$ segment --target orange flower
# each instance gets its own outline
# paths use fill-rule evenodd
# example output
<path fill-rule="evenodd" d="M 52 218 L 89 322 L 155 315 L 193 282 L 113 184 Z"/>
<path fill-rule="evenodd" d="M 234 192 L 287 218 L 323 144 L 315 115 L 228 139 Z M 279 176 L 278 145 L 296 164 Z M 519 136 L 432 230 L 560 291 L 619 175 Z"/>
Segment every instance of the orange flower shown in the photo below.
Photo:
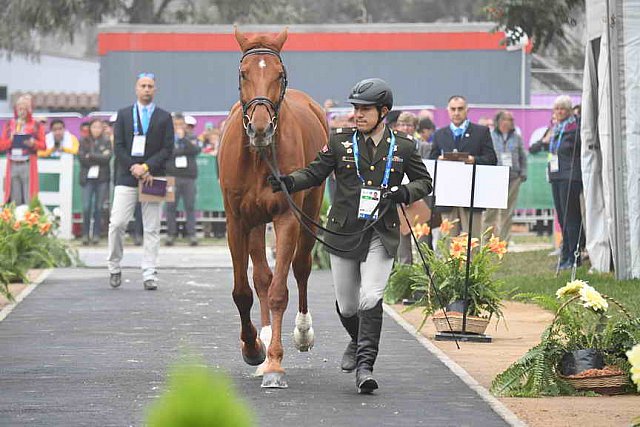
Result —
<path fill-rule="evenodd" d="M 4 208 L 0 214 L 0 219 L 4 222 L 9 223 L 11 220 L 13 216 L 11 210 L 8 208 Z"/>
<path fill-rule="evenodd" d="M 457 259 L 466 259 L 466 251 L 467 249 L 465 244 L 461 242 L 459 238 L 458 240 L 452 241 L 450 245 L 450 253 L 452 258 Z"/>
<path fill-rule="evenodd" d="M 507 241 L 500 241 L 499 237 L 492 236 L 488 243 L 488 247 L 490 251 L 498 255 L 499 259 L 502 259 L 507 252 Z"/>
<path fill-rule="evenodd" d="M 478 247 L 479 245 L 479 239 L 477 238 L 472 238 L 471 241 L 471 247 L 472 249 Z"/>
<path fill-rule="evenodd" d="M 440 226 L 440 230 L 443 235 L 446 235 L 450 233 L 453 228 L 455 223 L 459 221 L 458 220 L 450 221 L 446 219 L 443 219 L 441 224 Z"/>
<path fill-rule="evenodd" d="M 51 223 L 49 222 L 44 223 L 40 224 L 39 229 L 39 231 L 41 235 L 45 235 L 51 228 Z"/>
<path fill-rule="evenodd" d="M 15 221 L 14 226 L 13 224 L 13 229 L 17 231 L 21 228 L 21 225 L 20 221 Z"/>
<path fill-rule="evenodd" d="M 25 213 L 25 217 L 24 222 L 31 226 L 32 226 L 36 225 L 39 221 L 40 217 L 37 213 L 28 211 Z"/>
<path fill-rule="evenodd" d="M 422 223 L 424 224 L 418 224 L 413 227 L 412 228 L 414 234 L 417 239 L 419 239 L 424 236 L 428 236 L 429 235 L 431 230 L 430 229 L 429 225 L 426 223 Z"/>

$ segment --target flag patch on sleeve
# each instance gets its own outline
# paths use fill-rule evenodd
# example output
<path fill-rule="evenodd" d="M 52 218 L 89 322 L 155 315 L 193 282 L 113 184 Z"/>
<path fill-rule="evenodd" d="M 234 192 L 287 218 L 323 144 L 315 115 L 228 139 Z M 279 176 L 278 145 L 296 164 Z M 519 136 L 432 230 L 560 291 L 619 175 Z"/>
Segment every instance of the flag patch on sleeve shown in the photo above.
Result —
<path fill-rule="evenodd" d="M 324 153 L 325 153 L 329 151 L 329 148 L 327 144 L 326 144 L 322 147 L 321 152 Z"/>

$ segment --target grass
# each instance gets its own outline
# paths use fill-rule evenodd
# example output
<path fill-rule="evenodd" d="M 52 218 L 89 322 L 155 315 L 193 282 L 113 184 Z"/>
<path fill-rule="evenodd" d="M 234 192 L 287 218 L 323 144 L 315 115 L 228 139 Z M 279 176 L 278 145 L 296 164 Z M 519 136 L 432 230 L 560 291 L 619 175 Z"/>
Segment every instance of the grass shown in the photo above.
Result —
<path fill-rule="evenodd" d="M 570 270 L 561 272 L 556 279 L 555 274 L 555 267 L 556 257 L 548 257 L 549 250 L 515 253 L 510 253 L 505 256 L 502 266 L 496 274 L 496 278 L 503 280 L 511 296 L 520 293 L 530 293 L 546 295 L 555 298 L 555 293 L 557 289 L 566 284 L 571 278 Z M 577 270 L 576 278 L 587 281 L 599 291 L 621 302 L 634 317 L 640 317 L 640 279 L 620 281 L 616 280 L 612 273 L 600 274 L 588 274 L 589 265 L 587 263 Z"/>

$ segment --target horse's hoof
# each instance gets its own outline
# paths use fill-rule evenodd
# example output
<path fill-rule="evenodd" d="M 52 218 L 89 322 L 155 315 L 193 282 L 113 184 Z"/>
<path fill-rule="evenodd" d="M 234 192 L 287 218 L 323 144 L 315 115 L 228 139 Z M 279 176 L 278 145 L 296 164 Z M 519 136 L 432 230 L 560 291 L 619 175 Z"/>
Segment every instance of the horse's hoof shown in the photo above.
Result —
<path fill-rule="evenodd" d="M 256 340 L 260 343 L 260 350 L 256 356 L 254 357 L 247 356 L 243 350 L 242 353 L 243 359 L 249 366 L 257 366 L 261 364 L 265 361 L 266 357 L 266 349 L 264 343 L 259 339 Z"/>
<path fill-rule="evenodd" d="M 279 389 L 289 388 L 286 380 L 285 373 L 275 372 L 269 372 L 265 373 L 264 372 L 261 388 L 281 388 Z"/>
<path fill-rule="evenodd" d="M 312 326 L 312 319 L 310 313 L 303 314 L 299 312 L 296 316 L 294 332 L 294 346 L 301 352 L 305 352 L 310 350 L 314 345 L 315 337 L 314 330 Z"/>

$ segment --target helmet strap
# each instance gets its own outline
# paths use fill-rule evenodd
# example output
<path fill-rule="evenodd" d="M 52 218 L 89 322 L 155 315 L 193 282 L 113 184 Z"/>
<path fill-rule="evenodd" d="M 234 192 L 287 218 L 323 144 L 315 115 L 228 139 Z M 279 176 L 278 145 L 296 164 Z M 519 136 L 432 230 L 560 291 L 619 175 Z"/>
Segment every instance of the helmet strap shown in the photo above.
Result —
<path fill-rule="evenodd" d="M 382 106 L 376 106 L 376 108 L 378 112 L 378 119 L 375 126 L 374 125 L 374 129 L 383 121 L 386 116 L 387 115 L 383 115 L 381 111 L 382 110 Z"/>

